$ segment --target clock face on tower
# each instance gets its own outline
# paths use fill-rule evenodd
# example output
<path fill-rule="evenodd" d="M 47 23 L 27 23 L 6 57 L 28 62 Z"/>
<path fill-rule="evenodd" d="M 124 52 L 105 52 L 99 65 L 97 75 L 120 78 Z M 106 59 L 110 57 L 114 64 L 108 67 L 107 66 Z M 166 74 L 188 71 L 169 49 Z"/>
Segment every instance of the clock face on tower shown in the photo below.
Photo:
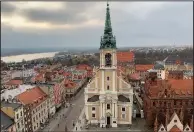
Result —
<path fill-rule="evenodd" d="M 112 54 L 108 53 L 106 54 L 105 55 L 105 66 L 110 67 L 111 67 L 112 60 L 111 59 L 111 55 Z"/>

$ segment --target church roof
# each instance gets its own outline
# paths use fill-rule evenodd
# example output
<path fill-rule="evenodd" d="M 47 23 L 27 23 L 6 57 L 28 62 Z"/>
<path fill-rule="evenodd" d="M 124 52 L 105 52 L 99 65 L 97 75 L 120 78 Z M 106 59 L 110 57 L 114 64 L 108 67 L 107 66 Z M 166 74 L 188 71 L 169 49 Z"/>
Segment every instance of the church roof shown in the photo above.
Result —
<path fill-rule="evenodd" d="M 88 98 L 87 102 L 95 102 L 99 100 L 99 95 L 95 95 L 90 98 Z"/>
<path fill-rule="evenodd" d="M 130 99 L 126 97 L 123 95 L 119 95 L 118 97 L 118 101 L 123 102 L 130 102 Z"/>
<path fill-rule="evenodd" d="M 116 40 L 115 36 L 113 36 L 111 23 L 110 14 L 109 4 L 107 2 L 106 14 L 106 18 L 105 23 L 104 34 L 102 38 L 101 36 L 101 42 L 100 49 L 106 49 L 111 48 L 116 49 Z"/>

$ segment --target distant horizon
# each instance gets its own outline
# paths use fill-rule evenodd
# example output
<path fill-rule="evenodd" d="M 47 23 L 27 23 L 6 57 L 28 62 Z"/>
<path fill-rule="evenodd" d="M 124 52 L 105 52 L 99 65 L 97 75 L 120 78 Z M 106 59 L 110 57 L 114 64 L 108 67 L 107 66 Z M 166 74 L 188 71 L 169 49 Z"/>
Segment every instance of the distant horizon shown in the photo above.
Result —
<path fill-rule="evenodd" d="M 94 51 L 98 51 L 99 49 L 99 47 L 76 47 L 78 48 L 72 47 L 46 47 L 30 48 L 19 48 L 14 47 L 10 48 L 1 48 L 1 57 L 3 57 L 15 55 L 31 54 L 36 53 L 42 53 L 57 52 L 61 52 L 65 51 L 72 52 L 70 51 L 74 52 L 72 51 L 81 52 L 85 52 L 83 51 L 88 52 L 86 51 L 90 52 L 90 50 Z M 130 47 L 130 46 L 117 47 L 117 48 L 122 50 L 125 49 L 136 48 L 164 48 L 166 48 L 164 47 L 169 48 L 174 46 L 168 46 L 162 45 L 164 46 L 152 46 L 136 47 Z M 193 45 L 176 46 L 175 44 L 175 47 L 191 47 L 192 49 Z"/>

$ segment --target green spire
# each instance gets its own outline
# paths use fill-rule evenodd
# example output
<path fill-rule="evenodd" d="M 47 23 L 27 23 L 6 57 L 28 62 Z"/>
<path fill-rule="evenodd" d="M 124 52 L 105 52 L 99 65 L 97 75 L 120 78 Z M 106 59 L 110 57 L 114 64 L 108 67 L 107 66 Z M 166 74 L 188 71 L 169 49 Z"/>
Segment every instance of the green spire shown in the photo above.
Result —
<path fill-rule="evenodd" d="M 101 37 L 101 44 L 100 49 L 113 48 L 115 49 L 116 47 L 116 40 L 115 36 L 113 36 L 111 23 L 110 12 L 108 1 L 107 1 L 106 16 L 105 24 L 104 33 L 103 37 Z"/>

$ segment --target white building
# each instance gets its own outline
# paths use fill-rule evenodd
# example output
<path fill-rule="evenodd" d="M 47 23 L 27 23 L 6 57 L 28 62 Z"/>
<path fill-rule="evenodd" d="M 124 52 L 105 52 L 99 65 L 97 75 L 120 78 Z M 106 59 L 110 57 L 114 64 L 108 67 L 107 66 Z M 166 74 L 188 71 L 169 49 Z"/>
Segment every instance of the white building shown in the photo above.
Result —
<path fill-rule="evenodd" d="M 16 77 L 26 77 L 35 76 L 36 75 L 36 71 L 35 73 L 34 69 L 26 69 L 22 70 L 18 70 L 12 71 L 11 76 L 12 79 Z"/>
<path fill-rule="evenodd" d="M 166 72 L 163 65 L 161 64 L 158 64 L 154 65 L 154 68 L 147 71 L 150 72 L 156 72 L 157 74 L 157 78 L 160 79 L 164 80 L 165 78 Z"/>
<path fill-rule="evenodd" d="M 110 19 L 109 6 L 107 3 L 106 23 L 104 33 L 104 35 L 101 40 L 100 53 L 100 68 L 96 71 L 95 76 L 91 79 L 89 83 L 85 89 L 85 112 L 86 118 L 89 122 L 87 123 L 96 124 L 100 124 L 99 128 L 100 127 L 107 127 L 130 126 L 132 123 L 132 119 L 133 97 L 133 89 L 129 83 L 125 82 L 125 81 L 120 73 L 119 69 L 117 67 L 117 59 L 116 40 L 114 36 L 113 38 L 111 24 Z"/>
<path fill-rule="evenodd" d="M 7 101 L 7 99 L 10 103 L 12 100 L 13 99 L 15 99 L 13 98 L 20 94 L 24 92 L 28 89 L 31 89 L 35 86 L 31 85 L 19 85 L 19 87 L 15 89 L 5 89 L 1 94 L 1 100 L 3 100 Z"/>

